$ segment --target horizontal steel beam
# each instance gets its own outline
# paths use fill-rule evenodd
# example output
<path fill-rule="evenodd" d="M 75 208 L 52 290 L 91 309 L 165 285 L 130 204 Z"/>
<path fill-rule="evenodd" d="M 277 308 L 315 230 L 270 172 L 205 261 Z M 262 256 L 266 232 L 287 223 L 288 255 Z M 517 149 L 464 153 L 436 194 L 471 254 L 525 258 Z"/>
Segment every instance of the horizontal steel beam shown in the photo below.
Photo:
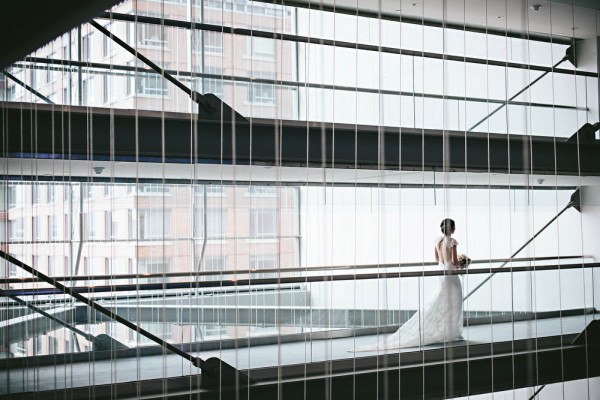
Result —
<path fill-rule="evenodd" d="M 230 270 L 218 271 L 196 271 L 141 274 L 113 274 L 78 276 L 52 276 L 59 281 L 84 281 L 89 282 L 99 280 L 106 280 L 115 281 L 127 279 L 138 279 L 187 277 L 218 276 L 251 273 L 251 268 L 238 268 Z M 438 266 L 437 262 L 424 261 L 419 263 L 413 262 L 377 264 L 356 264 L 329 266 L 292 267 L 266 268 L 256 272 L 263 274 L 268 273 L 277 274 L 298 273 L 303 274 L 317 271 L 370 270 L 383 270 L 399 268 L 420 268 Z M 592 258 L 590 255 L 574 255 L 573 256 L 529 257 L 500 258 L 481 260 L 471 260 L 472 269 L 479 264 L 510 263 L 570 260 Z M 36 277 L 23 277 L 21 278 L 0 278 L 0 284 L 40 282 Z M 15 242 L 19 244 L 40 244 L 39 240 L 29 242 Z M 96 241 L 102 243 L 118 243 L 118 240 Z M 173 238 L 168 238 L 169 241 L 177 241 L 182 239 Z M 137 243 L 144 243 L 144 240 L 136 239 Z M 52 242 L 40 242 L 43 243 L 63 243 L 58 241 Z M 125 240 L 122 242 L 131 242 L 131 240 Z M 237 237 L 230 239 L 241 239 Z M 189 239 L 182 240 L 189 241 Z"/>
<path fill-rule="evenodd" d="M 187 376 L 154 380 L 144 380 L 93 387 L 96 396 L 109 397 L 117 393 L 124 398 L 143 396 L 148 399 L 188 399 L 193 396 L 205 399 L 288 399 L 327 398 L 332 400 L 353 398 L 365 400 L 447 398 L 502 391 L 600 376 L 600 363 L 596 362 L 599 352 L 598 346 L 592 344 L 575 346 L 569 344 L 576 335 L 566 335 L 482 344 L 472 343 L 465 345 L 398 353 L 305 363 L 296 365 L 284 365 L 248 370 L 249 374 L 257 383 L 248 387 L 225 386 L 214 390 L 204 390 L 200 388 L 201 376 Z M 88 399 L 91 387 L 78 388 L 59 389 L 52 392 L 52 396 L 69 396 L 74 399 Z M 33 393 L 14 393 L 12 399 L 29 399 Z M 37 392 L 37 396 L 45 396 L 51 393 Z M 169 390 L 165 391 L 167 383 Z M 89 359 L 81 361 L 87 363 Z"/>
<path fill-rule="evenodd" d="M 182 163 L 209 163 L 315 167 L 322 168 L 359 168 L 387 170 L 433 170 L 514 174 L 600 175 L 600 144 L 579 145 L 565 140 L 548 137 L 476 133 L 376 126 L 364 126 L 308 122 L 253 119 L 252 123 L 244 122 L 201 121 L 193 114 L 183 114 L 100 109 L 91 110 L 84 107 L 55 107 L 44 105 L 4 104 L 0 122 L 4 128 L 1 150 L 3 156 L 33 158 L 44 157 L 66 159 L 175 162 Z M 226 112 L 222 117 L 227 121 L 229 117 Z"/>
<path fill-rule="evenodd" d="M 367 93 L 381 95 L 390 95 L 420 98 L 425 98 L 452 101 L 494 104 L 504 104 L 527 107 L 588 111 L 588 107 L 557 104 L 510 100 L 510 101 L 499 99 L 449 95 L 420 92 L 392 90 L 384 88 L 372 88 L 326 84 L 278 79 L 255 78 L 246 76 L 213 74 L 191 71 L 182 71 L 165 69 L 167 73 L 177 76 L 183 81 L 193 78 L 202 78 L 219 80 L 226 84 L 236 82 L 252 84 L 261 83 L 275 85 L 279 87 L 289 87 L 299 89 L 313 88 L 321 90 L 330 90 L 357 93 Z M 51 70 L 63 72 L 67 71 L 76 72 L 80 66 L 86 68 L 86 74 L 134 77 L 138 74 L 158 74 L 154 70 L 137 66 L 121 65 L 96 62 L 69 60 L 35 57 L 27 57 L 24 62 L 14 65 L 21 68 L 40 70 Z"/>
<path fill-rule="evenodd" d="M 163 294 L 165 290 L 192 290 L 206 288 L 245 287 L 258 287 L 265 285 L 307 284 L 340 281 L 352 281 L 407 278 L 431 277 L 453 275 L 471 275 L 505 273 L 536 272 L 558 270 L 578 270 L 600 267 L 600 263 L 580 263 L 578 264 L 508 267 L 449 270 L 427 270 L 404 272 L 352 273 L 323 275 L 289 276 L 270 278 L 261 278 L 255 279 L 241 278 L 241 273 L 236 273 L 236 278 L 220 280 L 207 281 L 168 282 L 133 284 L 86 286 L 74 286 L 69 289 L 76 293 L 92 294 L 99 293 L 124 292 L 161 291 Z M 52 288 L 25 288 L 21 289 L 7 289 L 3 291 L 9 295 L 25 296 L 61 294 L 59 290 Z"/>
<path fill-rule="evenodd" d="M 311 37 L 277 32 L 227 26 L 157 17 L 128 14 L 104 12 L 100 17 L 116 21 L 122 21 L 142 23 L 194 30 L 209 31 L 225 34 L 258 37 L 277 40 L 289 41 L 295 43 L 313 44 L 323 46 L 376 52 L 383 53 L 427 58 L 432 59 L 454 61 L 458 62 L 536 71 L 551 72 L 563 74 L 597 77 L 598 73 L 555 68 L 551 66 L 544 66 L 495 60 L 491 59 L 470 57 L 455 55 L 405 49 L 361 43 L 343 41 L 332 39 Z"/>
<path fill-rule="evenodd" d="M 326 392 L 329 399 L 339 399 L 358 398 L 367 400 L 396 399 L 430 399 L 459 397 L 535 386 L 600 376 L 600 365 L 597 361 L 599 347 L 594 345 L 584 346 L 563 345 L 541 350 L 536 343 L 531 347 L 518 351 L 511 351 L 498 355 L 494 353 L 476 356 L 464 348 L 448 348 L 444 353 L 444 359 L 428 362 L 416 362 L 411 365 L 399 366 L 394 363 L 378 363 L 369 368 L 362 368 L 360 360 L 350 359 L 347 364 L 354 366 L 353 370 L 343 373 L 331 373 L 329 364 L 319 363 L 323 372 L 310 376 L 308 365 L 301 376 L 287 378 L 280 375 L 277 379 L 257 379 L 257 384 L 246 388 L 224 388 L 219 392 L 202 392 L 202 399 L 215 399 L 242 398 L 266 400 L 271 399 L 295 399 L 318 398 Z M 504 343 L 505 347 L 513 349 L 523 347 L 517 341 Z M 413 355 L 424 357 L 424 351 Z M 167 399 L 179 398 L 167 395 Z"/>

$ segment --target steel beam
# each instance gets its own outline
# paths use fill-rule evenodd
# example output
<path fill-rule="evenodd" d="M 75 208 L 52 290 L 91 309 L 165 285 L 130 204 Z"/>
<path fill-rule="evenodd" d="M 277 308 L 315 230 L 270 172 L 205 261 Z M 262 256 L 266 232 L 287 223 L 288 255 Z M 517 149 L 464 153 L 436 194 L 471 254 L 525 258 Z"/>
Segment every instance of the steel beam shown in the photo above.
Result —
<path fill-rule="evenodd" d="M 137 112 L 133 110 L 107 110 L 70 107 L 53 110 L 50 106 L 38 105 L 35 110 L 24 104 L 3 104 L 2 124 L 5 128 L 1 149 L 3 157 L 52 157 L 64 159 L 183 162 L 317 167 L 324 168 L 339 167 L 396 170 L 434 170 L 514 174 L 600 175 L 600 144 L 588 144 L 584 146 L 551 137 L 543 137 L 376 126 L 367 126 L 255 119 L 251 122 L 199 121 L 194 114 L 179 113 Z M 197 139 L 192 133 L 193 124 L 197 125 Z M 70 118 L 57 118 L 67 110 Z"/>

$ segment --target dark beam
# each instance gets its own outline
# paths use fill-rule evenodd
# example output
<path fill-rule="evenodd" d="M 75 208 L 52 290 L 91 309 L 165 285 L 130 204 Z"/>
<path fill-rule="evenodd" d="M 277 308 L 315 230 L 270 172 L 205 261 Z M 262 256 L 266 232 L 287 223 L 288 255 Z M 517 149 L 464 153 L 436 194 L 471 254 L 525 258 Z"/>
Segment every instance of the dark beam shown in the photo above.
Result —
<path fill-rule="evenodd" d="M 73 107 L 54 109 L 50 106 L 36 105 L 36 109 L 31 109 L 31 105 L 16 103 L 4 103 L 2 115 L 3 137 L 1 150 L 3 157 L 48 158 L 99 160 L 150 161 L 238 164 L 381 169 L 392 170 L 437 170 L 467 172 L 521 173 L 595 176 L 600 175 L 600 144 L 579 145 L 565 140 L 546 137 L 432 130 L 392 127 L 362 126 L 296 121 L 264 120 L 254 119 L 251 124 L 243 121 L 233 124 L 218 120 L 198 121 L 195 115 L 182 113 L 141 112 L 132 110 L 96 109 Z M 197 137 L 192 133 L 197 125 Z M 228 112 L 223 112 L 226 121 Z"/>
<path fill-rule="evenodd" d="M 517 353 L 483 357 L 455 357 L 456 349 L 447 348 L 448 361 L 419 364 L 399 368 L 394 365 L 381 364 L 369 370 L 364 370 L 357 366 L 355 372 L 332 374 L 323 374 L 313 377 L 308 376 L 262 382 L 248 388 L 226 390 L 204 393 L 202 397 L 206 399 L 226 398 L 273 399 L 281 398 L 290 399 L 319 398 L 344 399 L 355 397 L 362 399 L 411 399 L 448 398 L 502 391 L 600 376 L 600 365 L 595 359 L 598 354 L 598 346 L 567 346 L 544 350 L 530 349 Z"/>
<path fill-rule="evenodd" d="M 2 5 L 2 12 L 0 28 L 0 69 L 4 69 L 11 64 L 22 59 L 28 54 L 32 52 L 73 28 L 87 21 L 105 10 L 122 1 L 123 0 L 98 0 L 92 1 L 70 0 L 47 1 L 31 0 L 3 0 Z"/>

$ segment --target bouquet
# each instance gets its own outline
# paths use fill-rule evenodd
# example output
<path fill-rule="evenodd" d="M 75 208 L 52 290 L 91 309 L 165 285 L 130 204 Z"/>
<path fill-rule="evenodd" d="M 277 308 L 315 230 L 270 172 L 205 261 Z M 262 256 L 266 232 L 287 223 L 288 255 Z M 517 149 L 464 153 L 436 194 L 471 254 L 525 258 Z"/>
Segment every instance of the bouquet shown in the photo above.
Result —
<path fill-rule="evenodd" d="M 471 263 L 471 259 L 466 255 L 464 254 L 462 254 L 458 256 L 458 261 L 461 266 L 463 269 L 468 267 Z"/>

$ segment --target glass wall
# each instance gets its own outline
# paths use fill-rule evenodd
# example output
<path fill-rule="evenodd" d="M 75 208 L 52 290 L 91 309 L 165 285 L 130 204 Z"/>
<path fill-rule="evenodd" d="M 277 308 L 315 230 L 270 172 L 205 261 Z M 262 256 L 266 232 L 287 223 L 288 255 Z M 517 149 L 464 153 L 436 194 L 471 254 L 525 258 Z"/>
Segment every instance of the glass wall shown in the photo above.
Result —
<path fill-rule="evenodd" d="M 516 31 L 516 21 L 499 30 L 496 24 L 451 23 L 371 12 L 328 11 L 328 7 L 295 7 L 244 0 L 125 0 L 95 20 L 192 90 L 216 96 L 248 119 L 249 140 L 273 127 L 273 160 L 251 142 L 248 158 L 224 155 L 238 139 L 234 124 L 229 139 L 219 120 L 221 158 L 201 159 L 197 147 L 178 159 L 167 151 L 169 141 L 179 140 L 164 121 L 176 120 L 198 147 L 205 143 L 196 118 L 197 105 L 181 90 L 88 23 L 69 31 L 8 68 L 0 85 L 1 107 L 33 110 L 18 133 L 6 122 L 2 142 L 29 141 L 26 124 L 39 128 L 36 112 L 48 112 L 42 103 L 56 104 L 51 117 L 64 120 L 64 137 L 108 140 L 106 155 L 89 148 L 75 155 L 67 142 L 53 153 L 3 153 L 0 218 L 0 395 L 178 377 L 197 377 L 199 369 L 187 357 L 216 357 L 243 371 L 264 368 L 277 382 L 323 375 L 332 382 L 334 374 L 390 373 L 376 383 L 389 382 L 391 374 L 441 363 L 447 378 L 454 374 L 455 363 L 525 355 L 544 365 L 540 352 L 557 352 L 561 358 L 579 345 L 572 342 L 597 317 L 599 208 L 583 209 L 582 204 L 598 207 L 600 178 L 586 162 L 595 157 L 597 132 L 565 141 L 585 124 L 598 122 L 598 68 L 576 67 L 566 58 L 573 38 L 537 29 L 554 21 L 545 11 L 530 17 L 533 25 Z M 436 303 L 438 318 L 453 300 L 461 333 L 436 340 L 409 346 L 377 347 L 412 323 L 420 340 Z M 516 398 L 533 395 L 546 381 L 517 382 L 515 371 L 499 373 L 493 363 L 489 391 Z M 567 377 L 560 361 L 548 388 L 549 398 L 566 398 L 582 389 L 560 380 L 596 385 L 592 368 L 576 378 Z M 406 153 L 404 137 L 416 138 L 423 162 L 389 168 L 388 132 L 398 133 L 398 159 Z M 449 147 L 474 136 L 487 143 L 488 163 L 472 171 L 467 158 L 462 169 L 456 160 L 470 152 Z M 282 161 L 282 138 L 306 129 L 306 160 Z M 139 151 L 145 138 L 143 121 L 160 125 L 161 153 Z M 131 118 L 136 144 L 116 141 L 118 120 Z M 110 115 L 105 133 L 92 130 L 96 115 Z M 85 129 L 71 128 L 73 114 L 88 117 Z M 310 151 L 313 138 L 320 140 L 321 165 Z M 513 374 L 512 386 L 494 386 L 496 378 Z M 337 146 L 355 151 L 342 160 L 335 160 Z M 377 138 L 363 154 L 359 137 Z M 552 166 L 532 173 L 539 156 Z M 520 156 L 524 168 L 516 174 L 510 163 Z M 452 217 L 456 230 L 446 231 L 440 222 Z M 563 157 L 581 168 L 564 170 Z M 472 259 L 470 264 L 459 266 L 458 255 Z M 436 398 L 465 395 L 448 391 Z"/>
<path fill-rule="evenodd" d="M 135 2 L 127 1 L 113 9 L 112 17 L 99 20 L 109 31 L 164 68 L 186 85 L 202 93 L 213 93 L 246 117 L 390 126 L 394 127 L 564 137 L 569 137 L 585 122 L 594 122 L 598 115 L 598 87 L 596 74 L 583 71 L 574 72 L 572 64 L 564 59 L 568 46 L 563 39 L 552 42 L 525 39 L 498 34 L 446 28 L 382 19 L 254 2 L 160 2 L 147 0 Z M 107 37 L 89 25 L 83 25 L 40 49 L 29 58 L 14 65 L 10 72 L 54 103 L 100 107 L 195 112 L 196 107 L 185 93 L 144 65 Z M 9 79 L 3 98 L 10 101 L 45 102 Z M 150 22 L 129 22 L 126 17 L 131 14 L 151 18 Z M 176 26 L 179 22 L 190 21 L 189 29 Z"/>
<path fill-rule="evenodd" d="M 433 297 L 438 276 L 418 277 L 418 273 L 438 270 L 434 258 L 434 239 L 440 236 L 438 224 L 448 214 L 456 220 L 459 251 L 476 260 L 475 268 L 495 268 L 510 260 L 510 267 L 526 267 L 521 272 L 497 274 L 465 303 L 464 312 L 474 317 L 494 313 L 501 315 L 583 310 L 593 305 L 593 288 L 585 269 L 542 270 L 561 262 L 570 266 L 592 261 L 582 250 L 580 213 L 570 209 L 513 258 L 508 257 L 531 238 L 568 203 L 573 190 L 477 188 L 323 187 L 313 186 L 141 183 L 67 183 L 6 181 L 4 187 L 7 200 L 2 230 L 7 233 L 6 248 L 11 255 L 41 272 L 55 278 L 127 313 L 147 309 L 139 322 L 164 339 L 178 343 L 205 341 L 207 337 L 227 339 L 392 325 L 400 322 Z M 153 344 L 98 314 L 80 316 L 86 306 L 61 295 L 48 295 L 42 290 L 53 286 L 34 280 L 15 264 L 5 264 L 6 288 L 46 308 L 70 303 L 69 320 L 94 336 L 103 332 L 127 345 Z M 26 356 L 90 350 L 92 343 L 84 340 L 76 348 L 64 342 L 75 340 L 62 327 L 57 326 L 42 339 L 37 336 L 10 345 L 11 356 Z M 211 324 L 177 323 L 177 317 L 161 315 L 165 305 L 176 305 L 198 321 L 201 309 L 228 306 L 239 313 L 262 312 L 266 315 L 205 317 Z M 491 276 L 487 272 L 462 276 L 463 296 Z M 51 341 L 56 344 L 36 348 L 36 340 Z M 376 314 L 387 314 L 388 322 L 377 322 Z M 347 314 L 358 310 L 366 314 L 360 319 Z M 408 276 L 377 276 L 400 271 Z M 368 291 L 372 296 L 355 296 Z"/>

